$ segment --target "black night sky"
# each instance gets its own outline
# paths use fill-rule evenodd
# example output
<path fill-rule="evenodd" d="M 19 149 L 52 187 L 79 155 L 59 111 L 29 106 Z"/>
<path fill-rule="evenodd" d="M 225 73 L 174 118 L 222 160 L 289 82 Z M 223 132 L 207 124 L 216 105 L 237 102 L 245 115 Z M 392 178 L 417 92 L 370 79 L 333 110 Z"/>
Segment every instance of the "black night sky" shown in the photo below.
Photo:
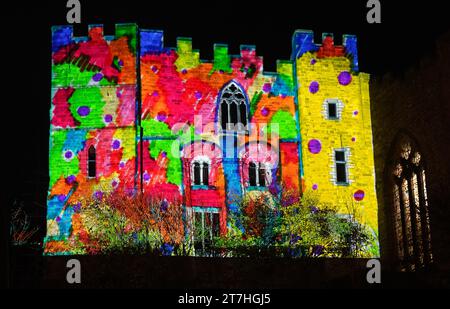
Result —
<path fill-rule="evenodd" d="M 316 43 L 320 43 L 322 32 L 334 33 L 335 43 L 341 44 L 342 34 L 354 34 L 358 36 L 360 70 L 379 77 L 389 72 L 400 76 L 424 56 L 433 54 L 433 45 L 437 37 L 449 30 L 448 12 L 443 1 L 425 1 L 418 5 L 416 1 L 381 1 L 382 24 L 368 24 L 366 20 L 366 0 L 352 1 L 280 1 L 212 1 L 206 2 L 190 1 L 86 0 L 82 1 L 82 25 L 75 25 L 75 36 L 86 36 L 88 24 L 104 24 L 106 34 L 114 34 L 114 23 L 135 22 L 142 28 L 165 30 L 164 46 L 176 47 L 176 37 L 193 37 L 193 48 L 200 50 L 201 59 L 212 59 L 213 43 L 228 43 L 231 54 L 239 54 L 239 45 L 244 44 L 256 45 L 256 53 L 264 57 L 264 67 L 266 71 L 275 71 L 276 59 L 289 59 L 291 50 L 291 38 L 295 29 L 309 29 L 314 31 Z M 51 25 L 66 24 L 66 1 L 34 1 L 28 4 L 15 0 L 8 3 L 1 11 L 4 32 L 9 38 L 2 41 L 2 50 L 7 53 L 2 63 L 12 67 L 8 70 L 9 88 L 3 88 L 3 105 L 9 111 L 1 113 L 7 124 L 7 148 L 15 151 L 7 151 L 3 148 L 3 154 L 11 157 L 12 161 L 3 161 L 8 177 L 8 186 L 2 188 L 9 207 L 14 199 L 29 201 L 30 208 L 39 205 L 41 215 L 45 216 L 45 203 L 48 181 L 48 142 L 50 99 Z M 2 207 L 2 211 L 7 211 L 7 207 Z"/>

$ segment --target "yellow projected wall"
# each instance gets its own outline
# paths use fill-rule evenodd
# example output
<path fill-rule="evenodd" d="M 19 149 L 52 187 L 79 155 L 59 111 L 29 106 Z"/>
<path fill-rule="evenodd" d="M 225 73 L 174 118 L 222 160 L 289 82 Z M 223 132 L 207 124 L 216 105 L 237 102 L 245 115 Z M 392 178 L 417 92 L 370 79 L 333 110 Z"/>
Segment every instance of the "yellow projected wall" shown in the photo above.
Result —
<path fill-rule="evenodd" d="M 324 36 L 323 44 L 303 53 L 299 53 L 296 58 L 297 85 L 300 126 L 302 142 L 302 157 L 304 184 L 303 191 L 316 191 L 320 193 L 321 202 L 332 205 L 339 205 L 341 213 L 352 214 L 361 222 L 367 224 L 376 232 L 377 228 L 377 203 L 375 189 L 375 179 L 370 110 L 369 85 L 369 74 L 356 72 L 357 64 L 342 46 L 335 46 L 331 36 Z"/>

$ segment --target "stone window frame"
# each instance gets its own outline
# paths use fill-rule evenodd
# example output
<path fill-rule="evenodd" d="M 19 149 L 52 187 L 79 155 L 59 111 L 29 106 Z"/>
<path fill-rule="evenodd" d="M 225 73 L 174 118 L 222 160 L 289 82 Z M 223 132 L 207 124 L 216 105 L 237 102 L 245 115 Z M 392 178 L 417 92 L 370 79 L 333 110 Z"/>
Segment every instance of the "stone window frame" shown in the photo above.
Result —
<path fill-rule="evenodd" d="M 343 102 L 337 98 L 328 98 L 324 100 L 322 108 L 322 112 L 326 120 L 335 121 L 340 121 L 342 118 L 343 111 L 344 107 L 345 106 Z M 336 104 L 336 117 L 329 118 L 329 104 L 331 103 Z"/>

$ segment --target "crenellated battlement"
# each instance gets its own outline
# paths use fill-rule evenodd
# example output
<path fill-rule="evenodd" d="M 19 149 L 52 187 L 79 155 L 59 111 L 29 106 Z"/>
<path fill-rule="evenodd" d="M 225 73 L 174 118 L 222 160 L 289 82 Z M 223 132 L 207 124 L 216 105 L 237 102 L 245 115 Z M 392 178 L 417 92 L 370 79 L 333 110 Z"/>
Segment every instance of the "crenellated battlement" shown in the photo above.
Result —
<path fill-rule="evenodd" d="M 261 71 L 262 69 L 263 57 L 257 55 L 256 49 L 255 45 L 244 44 L 240 45 L 240 54 L 230 54 L 228 44 L 216 43 L 213 46 L 213 60 L 200 59 L 200 51 L 197 49 L 193 49 L 193 39 L 189 37 L 178 37 L 176 41 L 176 48 L 168 47 L 164 47 L 164 32 L 160 30 L 154 30 L 140 29 L 140 56 L 152 55 L 167 52 L 171 50 L 175 50 L 181 59 L 177 59 L 177 65 L 179 65 L 186 69 L 193 67 L 199 63 L 205 63 L 209 62 L 213 63 L 213 71 L 230 72 L 233 59 L 239 58 L 244 62 L 256 61 L 261 63 Z M 286 60 L 277 60 L 283 63 L 293 63 Z M 268 75 L 279 73 L 263 72 Z"/>
<path fill-rule="evenodd" d="M 192 38 L 186 37 L 181 37 L 177 38 L 177 44 L 176 48 L 164 48 L 164 31 L 158 30 L 138 29 L 138 25 L 131 23 L 115 24 L 115 35 L 104 35 L 104 28 L 102 24 L 94 24 L 88 25 L 88 35 L 75 37 L 73 34 L 73 26 L 68 25 L 56 26 L 52 26 L 52 52 L 55 52 L 63 46 L 69 46 L 73 43 L 84 42 L 90 40 L 95 40 L 102 38 L 107 41 L 111 41 L 119 38 L 125 36 L 129 37 L 130 48 L 135 52 L 137 45 L 137 37 L 139 32 L 140 46 L 140 55 L 144 56 L 148 54 L 157 54 L 171 50 L 176 50 L 178 54 L 185 54 L 189 59 L 184 59 L 186 63 L 181 64 L 188 67 L 194 66 L 200 62 L 209 62 L 205 60 L 200 60 L 200 51 L 192 48 Z M 318 58 L 346 56 L 352 61 L 352 70 L 358 73 L 359 69 L 358 60 L 357 39 L 355 35 L 348 35 L 346 34 L 342 36 L 342 45 L 335 45 L 334 40 L 334 35 L 331 33 L 323 33 L 321 44 L 314 42 L 314 32 L 310 30 L 296 30 L 292 39 L 292 46 L 291 61 L 297 59 L 307 52 L 316 52 Z M 263 57 L 256 55 L 256 47 L 253 45 L 240 45 L 240 55 L 235 55 L 229 54 L 228 44 L 214 44 L 213 49 L 213 57 L 214 69 L 226 72 L 230 70 L 231 63 L 233 58 L 246 58 L 250 55 L 256 57 L 262 61 Z"/>
<path fill-rule="evenodd" d="M 136 24 L 130 23 L 125 23 L 121 24 L 115 24 L 115 35 L 104 35 L 104 28 L 102 24 L 94 24 L 88 25 L 88 36 L 74 36 L 73 27 L 74 26 L 68 25 L 53 26 L 51 29 L 52 33 L 52 52 L 57 52 L 61 47 L 65 46 L 69 46 L 73 43 L 85 42 L 89 40 L 98 40 L 100 37 L 107 41 L 112 41 L 120 38 L 126 35 L 129 39 L 129 43 L 130 47 L 133 51 L 136 51 L 137 42 L 137 38 L 138 28 Z"/>
<path fill-rule="evenodd" d="M 322 33 L 322 44 L 315 43 L 314 38 L 314 32 L 310 30 L 295 30 L 292 40 L 292 50 L 291 59 L 294 60 L 299 58 L 304 54 L 308 52 L 316 52 L 318 57 L 318 58 L 333 57 L 339 57 L 344 56 L 350 59 L 352 63 L 352 70 L 358 73 L 359 69 L 358 61 L 357 38 L 355 35 L 350 35 L 344 34 L 342 37 L 342 45 L 334 45 L 334 35 L 331 33 Z"/>

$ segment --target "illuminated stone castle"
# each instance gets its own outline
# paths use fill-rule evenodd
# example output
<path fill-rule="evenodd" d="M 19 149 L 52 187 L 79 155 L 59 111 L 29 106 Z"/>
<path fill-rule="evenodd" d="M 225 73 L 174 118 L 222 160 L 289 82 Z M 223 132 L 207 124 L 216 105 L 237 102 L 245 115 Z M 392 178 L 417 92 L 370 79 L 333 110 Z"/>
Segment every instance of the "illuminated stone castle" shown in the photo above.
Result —
<path fill-rule="evenodd" d="M 199 51 L 193 49 L 191 38 L 178 38 L 176 48 L 163 47 L 163 31 L 143 30 L 132 24 L 117 24 L 115 36 L 104 36 L 102 25 L 89 26 L 89 37 L 73 37 L 72 26 L 57 26 L 52 28 L 52 69 L 50 149 L 50 179 L 48 201 L 46 251 L 53 252 L 59 247 L 63 251 L 70 251 L 64 244 L 70 236 L 80 232 L 81 201 L 88 197 L 100 198 L 117 190 L 128 194 L 163 195 L 167 202 L 179 201 L 186 213 L 210 218 L 222 235 L 226 233 L 229 213 L 239 211 L 239 198 L 248 194 L 279 194 L 283 189 L 300 194 L 306 191 L 318 191 L 322 202 L 340 206 L 343 214 L 358 213 L 361 221 L 377 233 L 377 210 L 370 110 L 369 75 L 359 72 L 356 36 L 344 35 L 342 47 L 334 45 L 332 34 L 324 34 L 322 44 L 315 44 L 312 31 L 297 30 L 293 35 L 291 60 L 278 60 L 276 73 L 263 72 L 263 58 L 258 56 L 254 46 L 241 46 L 240 55 L 229 55 L 227 45 L 214 44 L 214 59 L 210 61 L 201 60 Z"/>

